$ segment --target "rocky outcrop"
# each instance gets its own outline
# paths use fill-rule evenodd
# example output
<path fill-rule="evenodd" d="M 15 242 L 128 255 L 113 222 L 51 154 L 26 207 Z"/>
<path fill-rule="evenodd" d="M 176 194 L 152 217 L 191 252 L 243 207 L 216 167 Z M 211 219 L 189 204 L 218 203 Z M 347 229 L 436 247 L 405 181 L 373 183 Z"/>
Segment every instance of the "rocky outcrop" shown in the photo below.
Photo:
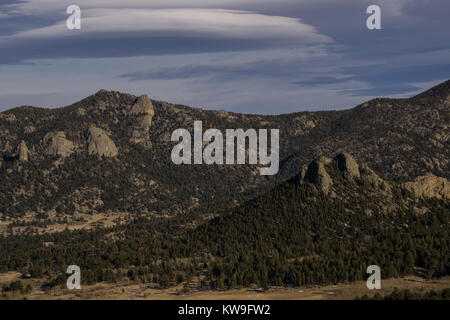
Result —
<path fill-rule="evenodd" d="M 18 157 L 19 161 L 28 161 L 30 152 L 25 142 L 25 141 L 22 140 L 18 148 Z"/>
<path fill-rule="evenodd" d="M 145 128 L 149 128 L 151 125 L 153 117 L 155 113 L 153 105 L 151 101 L 147 95 L 143 95 L 139 97 L 138 97 L 136 101 L 132 107 L 130 114 L 133 115 L 137 116 L 138 125 Z"/>
<path fill-rule="evenodd" d="M 91 155 L 96 154 L 100 156 L 111 157 L 116 157 L 118 154 L 118 150 L 115 144 L 104 130 L 92 125 L 88 131 L 88 153 Z"/>
<path fill-rule="evenodd" d="M 55 132 L 51 132 L 46 134 L 43 141 L 45 146 L 45 154 L 55 156 L 67 157 L 74 152 L 74 146 L 73 142 L 67 139 L 65 133 L 62 131 Z"/>
<path fill-rule="evenodd" d="M 346 153 L 340 153 L 334 158 L 337 162 L 338 168 L 343 172 L 345 176 L 353 178 L 359 178 L 360 176 L 360 172 L 359 167 L 357 163 L 353 157 L 350 154 Z"/>
<path fill-rule="evenodd" d="M 331 178 L 325 169 L 325 165 L 329 164 L 331 161 L 330 159 L 323 157 L 318 159 L 311 162 L 306 172 L 305 177 L 305 181 L 309 182 L 315 185 L 317 189 L 322 191 L 328 193 L 329 189 L 333 183 Z"/>
<path fill-rule="evenodd" d="M 136 99 L 136 101 L 133 105 L 130 113 L 133 115 L 140 115 L 144 114 L 153 116 L 154 114 L 154 108 L 152 103 L 150 99 L 147 95 L 142 95 Z"/>
<path fill-rule="evenodd" d="M 1 119 L 5 120 L 9 122 L 13 122 L 17 121 L 17 120 L 16 116 L 12 113 L 1 113 L 0 115 L 0 119 Z"/>
<path fill-rule="evenodd" d="M 363 185 L 369 190 L 378 194 L 386 199 L 392 198 L 393 185 L 389 182 L 379 177 L 367 164 L 363 163 L 360 166 L 350 154 L 342 153 L 335 156 L 332 160 L 322 157 L 311 162 L 308 167 L 302 166 L 299 176 L 300 182 L 305 182 L 313 184 L 317 190 L 325 193 L 332 197 L 338 190 L 342 189 L 342 185 L 352 186 L 357 187 Z M 425 198 L 450 199 L 450 182 L 445 178 L 435 176 L 431 174 L 424 176 L 417 177 L 413 182 L 408 182 L 401 184 L 402 188 L 409 191 L 414 198 Z M 366 184 L 355 183 L 355 178 Z M 353 192 L 359 192 L 357 188 Z"/>
<path fill-rule="evenodd" d="M 431 174 L 429 175 L 417 177 L 413 182 L 407 182 L 403 184 L 404 188 L 411 192 L 414 196 L 419 197 L 427 198 L 450 199 L 450 182 L 445 178 L 435 176 Z"/>
<path fill-rule="evenodd" d="M 131 134 L 130 142 L 135 144 L 139 144 L 145 147 L 151 147 L 149 132 L 155 112 L 153 105 L 151 101 L 147 95 L 143 95 L 138 97 L 132 108 L 130 112 L 131 115 L 136 116 L 136 125 Z"/>
<path fill-rule="evenodd" d="M 332 160 L 325 157 L 321 157 L 311 162 L 307 168 L 303 166 L 300 173 L 300 180 L 314 184 L 317 189 L 326 193 L 332 194 L 333 190 L 330 189 L 335 182 L 332 177 L 337 177 L 336 174 L 341 175 L 345 179 L 350 180 L 361 177 L 361 173 L 358 165 L 354 158 L 349 153 L 339 153 Z M 366 172 L 372 172 L 375 177 L 372 178 L 379 177 L 368 168 Z"/>

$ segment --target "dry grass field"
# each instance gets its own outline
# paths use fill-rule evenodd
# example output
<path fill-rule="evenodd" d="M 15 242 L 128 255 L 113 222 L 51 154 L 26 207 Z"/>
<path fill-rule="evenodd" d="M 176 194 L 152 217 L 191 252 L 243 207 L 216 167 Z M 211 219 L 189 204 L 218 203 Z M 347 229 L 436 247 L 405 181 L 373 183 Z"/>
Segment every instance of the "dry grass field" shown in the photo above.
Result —
<path fill-rule="evenodd" d="M 46 224 L 44 227 L 40 226 L 31 226 L 32 232 L 30 232 L 30 226 L 15 226 L 11 228 L 14 235 L 27 234 L 42 234 L 57 233 L 66 230 L 74 231 L 75 230 L 91 230 L 97 227 L 110 227 L 127 222 L 130 218 L 129 213 L 115 212 L 110 212 L 108 213 L 103 213 L 87 214 L 77 213 L 71 216 L 69 215 L 64 215 L 60 218 L 68 219 L 66 222 L 62 222 Z M 10 233 L 9 227 L 14 221 L 20 223 L 32 223 L 36 217 L 30 214 L 15 220 L 10 219 L 6 220 L 0 220 L 0 235 L 4 236 L 8 236 Z M 57 218 L 55 214 L 49 217 L 55 221 Z"/>
<path fill-rule="evenodd" d="M 82 290 L 72 290 L 57 288 L 47 292 L 40 290 L 41 281 L 33 279 L 22 280 L 24 285 L 31 284 L 33 288 L 32 292 L 26 296 L 18 294 L 14 295 L 9 294 L 6 298 L 11 299 L 50 300 L 131 300 L 239 300 L 345 300 L 366 295 L 373 296 L 377 291 L 383 296 L 392 292 L 395 288 L 402 289 L 408 289 L 414 292 L 422 293 L 432 290 L 439 290 L 450 287 L 450 277 L 428 280 L 414 276 L 382 280 L 382 288 L 378 290 L 368 290 L 364 281 L 352 283 L 301 288 L 294 288 L 274 287 L 266 290 L 246 288 L 221 291 L 195 291 L 184 294 L 181 286 L 164 289 L 158 289 L 148 284 L 113 284 L 103 283 L 87 286 L 82 286 Z M 21 278 L 20 274 L 15 272 L 0 274 L 0 286 Z"/>

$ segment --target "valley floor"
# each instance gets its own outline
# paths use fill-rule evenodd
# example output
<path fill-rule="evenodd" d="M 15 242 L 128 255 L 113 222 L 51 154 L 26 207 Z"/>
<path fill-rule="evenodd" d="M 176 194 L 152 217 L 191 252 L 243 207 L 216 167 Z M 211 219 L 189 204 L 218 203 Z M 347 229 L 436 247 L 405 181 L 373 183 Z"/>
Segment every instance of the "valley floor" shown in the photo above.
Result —
<path fill-rule="evenodd" d="M 346 284 L 295 288 L 273 287 L 265 291 L 259 289 L 249 288 L 235 289 L 223 291 L 194 291 L 184 294 L 182 285 L 166 289 L 157 289 L 148 284 L 116 284 L 102 283 L 86 286 L 82 286 L 82 290 L 53 289 L 47 292 L 40 290 L 40 281 L 32 279 L 23 280 L 24 285 L 29 284 L 33 287 L 33 291 L 25 295 L 7 293 L 6 299 L 55 300 L 128 300 L 132 299 L 143 300 L 332 300 L 337 299 L 341 300 L 352 299 L 366 295 L 371 297 L 377 292 L 383 296 L 389 294 L 396 288 L 403 290 L 408 289 L 413 292 L 424 293 L 433 290 L 437 291 L 450 287 L 450 277 L 429 280 L 414 276 L 409 277 L 386 279 L 382 281 L 380 290 L 368 290 L 364 281 Z M 0 286 L 19 279 L 20 274 L 15 272 L 0 274 Z"/>

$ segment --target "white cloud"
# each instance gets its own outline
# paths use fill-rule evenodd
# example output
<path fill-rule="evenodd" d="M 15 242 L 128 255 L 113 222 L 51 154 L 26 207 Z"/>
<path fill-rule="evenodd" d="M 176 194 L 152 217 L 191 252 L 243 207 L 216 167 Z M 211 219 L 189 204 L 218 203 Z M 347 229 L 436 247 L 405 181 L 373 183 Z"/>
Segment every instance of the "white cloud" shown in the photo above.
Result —
<path fill-rule="evenodd" d="M 67 7 L 74 4 L 79 6 L 83 9 L 101 8 L 118 9 L 136 8 L 145 9 L 181 8 L 227 8 L 246 7 L 253 6 L 255 9 L 274 2 L 271 0 L 125 0 L 127 1 L 119 0 L 26 0 L 15 5 L 12 13 L 19 15 L 40 15 L 52 12 L 59 11 L 64 12 Z M 297 0 L 277 0 L 277 4 L 295 3 Z"/>
<path fill-rule="evenodd" d="M 218 9 L 87 9 L 82 11 L 82 30 L 77 32 L 82 36 L 92 33 L 105 33 L 113 35 L 114 32 L 157 32 L 164 35 L 173 34 L 179 35 L 188 34 L 197 34 L 227 38 L 262 39 L 266 38 L 277 39 L 295 39 L 302 43 L 318 43 L 331 42 L 330 38 L 319 34 L 314 27 L 303 23 L 298 19 L 279 16 L 272 16 L 245 11 Z M 50 38 L 74 35 L 73 31 L 68 31 L 63 20 L 54 25 L 20 32 L 0 39 L 5 40 Z"/>

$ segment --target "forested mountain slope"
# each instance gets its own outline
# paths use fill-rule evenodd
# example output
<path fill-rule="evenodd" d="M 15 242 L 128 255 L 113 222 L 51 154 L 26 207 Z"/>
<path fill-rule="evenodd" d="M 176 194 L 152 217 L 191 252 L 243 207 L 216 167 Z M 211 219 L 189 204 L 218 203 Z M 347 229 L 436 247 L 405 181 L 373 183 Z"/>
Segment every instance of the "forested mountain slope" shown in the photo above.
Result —
<path fill-rule="evenodd" d="M 233 209 L 225 209 L 220 216 L 210 220 L 201 219 L 209 212 L 196 211 L 171 218 L 138 218 L 125 225 L 88 231 L 64 232 L 52 234 L 0 237 L 0 265 L 2 271 L 17 270 L 35 277 L 47 279 L 49 286 L 65 283 L 67 265 L 76 264 L 83 270 L 83 280 L 86 284 L 101 281 L 133 281 L 151 283 L 162 288 L 184 282 L 188 286 L 195 282 L 198 288 L 230 288 L 238 286 L 305 285 L 331 283 L 364 279 L 367 266 L 375 264 L 381 267 L 383 278 L 418 273 L 427 277 L 438 277 L 450 274 L 450 245 L 450 196 L 448 180 L 430 176 L 425 181 L 441 181 L 431 188 L 421 180 L 405 183 L 383 180 L 365 164 L 359 164 L 348 154 L 338 154 L 332 159 L 321 157 L 313 161 L 293 178 L 275 187 L 268 192 Z M 428 190 L 421 195 L 416 190 Z"/>

